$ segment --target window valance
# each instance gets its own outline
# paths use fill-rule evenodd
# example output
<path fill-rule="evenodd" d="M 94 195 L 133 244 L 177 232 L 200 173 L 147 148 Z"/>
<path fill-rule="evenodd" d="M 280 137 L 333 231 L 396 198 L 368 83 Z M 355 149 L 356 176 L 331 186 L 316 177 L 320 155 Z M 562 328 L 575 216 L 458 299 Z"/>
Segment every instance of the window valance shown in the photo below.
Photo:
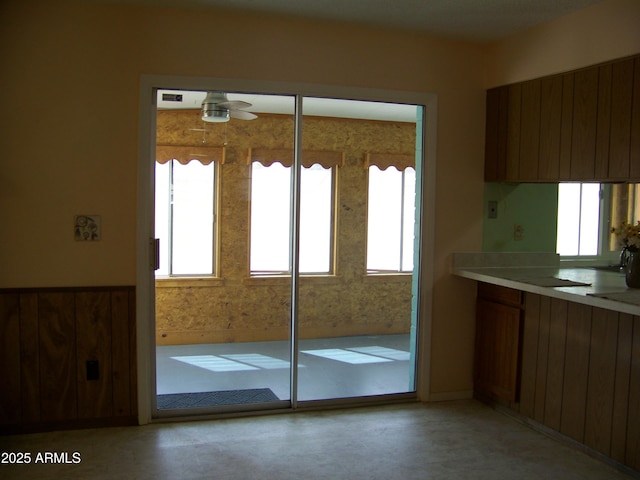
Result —
<path fill-rule="evenodd" d="M 366 170 L 370 166 L 377 166 L 379 169 L 384 170 L 391 166 L 396 168 L 400 171 L 410 167 L 415 169 L 415 156 L 408 154 L 377 153 L 367 153 L 365 156 L 364 167 Z"/>
<path fill-rule="evenodd" d="M 278 162 L 285 166 L 292 166 L 294 154 L 293 149 L 279 149 L 253 148 L 249 150 L 247 163 L 258 162 L 265 166 Z M 344 165 L 344 153 L 335 151 L 326 151 L 302 150 L 302 166 L 308 168 L 315 164 L 318 164 L 325 168 L 339 167 Z"/>
<path fill-rule="evenodd" d="M 170 160 L 174 159 L 184 165 L 188 164 L 190 161 L 195 160 L 207 165 L 214 161 L 224 164 L 225 151 L 224 147 L 190 146 L 157 145 L 156 148 L 156 161 L 162 164 L 166 163 Z"/>

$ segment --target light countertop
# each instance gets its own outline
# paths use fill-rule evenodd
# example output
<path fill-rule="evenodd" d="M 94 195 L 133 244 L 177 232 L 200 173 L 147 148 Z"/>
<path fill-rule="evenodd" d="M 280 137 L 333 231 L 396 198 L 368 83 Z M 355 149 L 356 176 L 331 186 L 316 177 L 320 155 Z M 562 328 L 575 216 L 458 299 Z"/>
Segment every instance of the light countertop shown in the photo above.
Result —
<path fill-rule="evenodd" d="M 454 255 L 452 265 L 452 273 L 457 276 L 478 281 L 502 286 L 537 294 L 629 314 L 640 315 L 640 289 L 631 289 L 626 286 L 624 274 L 620 272 L 596 269 L 590 266 L 564 265 L 556 254 L 503 254 L 463 253 Z"/>

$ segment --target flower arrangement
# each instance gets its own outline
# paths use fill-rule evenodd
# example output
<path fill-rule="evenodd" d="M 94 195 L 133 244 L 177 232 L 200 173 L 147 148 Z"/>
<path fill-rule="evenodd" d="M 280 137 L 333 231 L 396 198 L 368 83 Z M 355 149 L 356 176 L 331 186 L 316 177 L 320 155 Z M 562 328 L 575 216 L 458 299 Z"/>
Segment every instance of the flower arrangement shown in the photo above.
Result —
<path fill-rule="evenodd" d="M 619 243 L 622 248 L 632 252 L 640 251 L 640 222 L 639 220 L 635 226 L 625 221 L 623 221 L 620 226 L 611 228 L 611 233 L 615 235 L 618 239 Z"/>

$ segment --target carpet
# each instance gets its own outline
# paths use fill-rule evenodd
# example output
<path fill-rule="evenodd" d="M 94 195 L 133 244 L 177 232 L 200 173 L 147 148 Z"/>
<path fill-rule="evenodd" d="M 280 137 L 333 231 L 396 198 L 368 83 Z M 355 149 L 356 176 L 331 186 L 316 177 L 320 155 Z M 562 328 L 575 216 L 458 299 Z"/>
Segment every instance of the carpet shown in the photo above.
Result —
<path fill-rule="evenodd" d="M 157 396 L 157 405 L 159 409 L 196 408 L 229 405 L 249 404 L 278 401 L 281 400 L 268 388 L 262 388 L 260 389 L 248 389 L 224 391 L 203 392 L 191 393 L 166 394 Z"/>

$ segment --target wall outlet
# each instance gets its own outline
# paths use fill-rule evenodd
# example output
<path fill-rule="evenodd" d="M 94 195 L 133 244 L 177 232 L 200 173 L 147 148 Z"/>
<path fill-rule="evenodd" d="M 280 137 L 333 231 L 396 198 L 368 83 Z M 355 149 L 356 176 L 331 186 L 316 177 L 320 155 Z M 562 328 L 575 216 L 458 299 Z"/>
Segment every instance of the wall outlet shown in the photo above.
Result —
<path fill-rule="evenodd" d="M 524 227 L 521 225 L 514 225 L 514 240 L 516 241 L 520 241 L 524 240 Z"/>
<path fill-rule="evenodd" d="M 498 202 L 496 201 L 489 201 L 488 204 L 488 218 L 491 219 L 496 219 L 498 216 Z"/>

